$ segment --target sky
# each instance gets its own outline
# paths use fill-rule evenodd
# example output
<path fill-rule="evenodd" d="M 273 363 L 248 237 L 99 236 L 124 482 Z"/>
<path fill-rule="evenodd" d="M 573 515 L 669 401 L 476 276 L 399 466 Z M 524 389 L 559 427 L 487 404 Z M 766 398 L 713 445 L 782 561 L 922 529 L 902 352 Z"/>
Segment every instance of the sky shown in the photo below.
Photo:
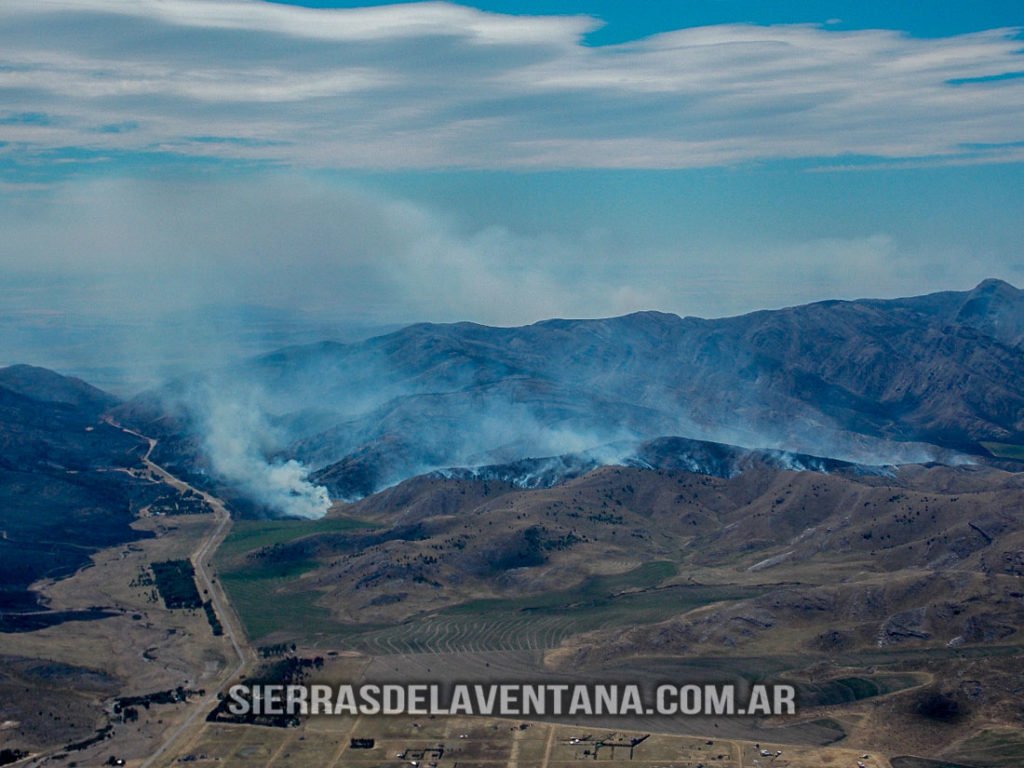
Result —
<path fill-rule="evenodd" d="M 928 3 L 684 0 L 640 4 L 599 0 L 496 0 L 472 4 L 327 2 L 271 3 L 258 0 L 2 0 L 0 15 L 0 362 L 47 361 L 46 345 L 101 337 L 104 330 L 191 316 L 207 336 L 223 327 L 223 311 L 256 312 L 321 333 L 425 320 L 517 325 L 551 317 L 600 317 L 647 309 L 714 317 L 829 298 L 886 297 L 970 287 L 989 276 L 1024 285 L 1024 13 L 1019 2 Z"/>

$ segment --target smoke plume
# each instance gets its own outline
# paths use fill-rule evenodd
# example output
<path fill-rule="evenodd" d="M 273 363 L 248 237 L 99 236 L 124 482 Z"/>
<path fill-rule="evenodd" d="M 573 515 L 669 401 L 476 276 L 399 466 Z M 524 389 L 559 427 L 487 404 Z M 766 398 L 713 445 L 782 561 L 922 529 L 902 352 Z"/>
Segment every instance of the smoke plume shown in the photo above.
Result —
<path fill-rule="evenodd" d="M 330 500 L 326 489 L 308 481 L 308 468 L 295 459 L 272 458 L 282 436 L 269 422 L 262 406 L 253 392 L 226 392 L 210 385 L 197 388 L 189 403 L 193 416 L 198 419 L 197 430 L 205 454 L 215 475 L 276 514 L 287 516 L 314 519 L 324 517 L 330 505 Z"/>

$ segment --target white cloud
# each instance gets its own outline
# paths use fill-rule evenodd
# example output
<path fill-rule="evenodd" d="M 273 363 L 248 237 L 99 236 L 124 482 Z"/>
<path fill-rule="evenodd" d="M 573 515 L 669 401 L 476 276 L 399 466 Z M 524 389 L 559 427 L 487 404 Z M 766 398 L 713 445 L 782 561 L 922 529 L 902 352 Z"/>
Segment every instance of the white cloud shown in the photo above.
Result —
<path fill-rule="evenodd" d="M 394 6 L 386 5 L 346 9 L 316 9 L 247 0 L 11 0 L 6 10 L 12 15 L 25 14 L 36 16 L 74 12 L 123 15 L 156 20 L 167 25 L 208 29 L 221 29 L 268 33 L 341 42 L 460 35 L 481 44 L 508 43 L 567 42 L 599 26 L 599 22 L 585 17 L 555 17 L 503 16 L 443 2 L 425 2 Z"/>
<path fill-rule="evenodd" d="M 987 79 L 1024 69 L 1018 30 L 996 30 L 937 39 L 915 39 L 890 30 L 842 31 L 807 25 L 724 25 L 674 31 L 616 46 L 588 47 L 580 39 L 599 23 L 586 17 L 509 17 L 445 3 L 420 3 L 353 9 L 309 9 L 248 0 L 3 0 L 0 17 L 0 152 L 23 161 L 48 150 L 149 151 L 273 161 L 305 167 L 358 168 L 473 167 L 699 167 L 775 158 L 865 155 L 884 159 L 947 158 L 962 162 L 1018 159 L 1019 148 L 999 148 L 1024 139 L 1024 79 Z"/>

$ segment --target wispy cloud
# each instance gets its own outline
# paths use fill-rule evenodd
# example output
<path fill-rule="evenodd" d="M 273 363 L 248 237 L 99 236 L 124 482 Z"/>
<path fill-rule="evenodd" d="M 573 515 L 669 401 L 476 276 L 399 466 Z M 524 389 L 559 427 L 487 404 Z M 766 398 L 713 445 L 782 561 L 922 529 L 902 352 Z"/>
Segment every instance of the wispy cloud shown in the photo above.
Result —
<path fill-rule="evenodd" d="M 429 168 L 700 167 L 779 158 L 856 156 L 892 160 L 950 157 L 959 163 L 1018 157 L 1012 143 L 1024 139 L 1024 79 L 1010 76 L 1024 67 L 1019 30 L 1004 29 L 937 39 L 917 39 L 890 30 L 842 31 L 810 25 L 767 26 L 727 25 L 679 30 L 620 45 L 591 47 L 581 41 L 600 22 L 586 17 L 500 15 L 445 3 L 419 3 L 356 9 L 309 9 L 248 0 L 5 0 L 0 6 L 0 156 L 18 163 L 40 154 L 72 148 L 100 152 L 140 152 L 251 160 L 329 168 Z"/>

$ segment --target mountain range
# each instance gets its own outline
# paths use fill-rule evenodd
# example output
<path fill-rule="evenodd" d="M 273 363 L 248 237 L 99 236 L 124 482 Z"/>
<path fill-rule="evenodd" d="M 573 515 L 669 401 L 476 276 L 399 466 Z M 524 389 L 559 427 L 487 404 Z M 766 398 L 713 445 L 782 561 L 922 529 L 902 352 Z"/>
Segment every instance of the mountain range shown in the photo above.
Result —
<path fill-rule="evenodd" d="M 150 455 L 159 464 L 226 499 L 235 517 L 322 516 L 319 522 L 236 520 L 213 562 L 251 641 L 271 648 L 296 643 L 379 656 L 397 673 L 400 659 L 428 671 L 443 660 L 461 675 L 472 662 L 503 672 L 605 675 L 610 669 L 657 680 L 692 672 L 694 659 L 726 675 L 772 674 L 800 684 L 814 720 L 799 723 L 894 754 L 980 754 L 962 746 L 972 734 L 1020 732 L 1019 628 L 1024 620 L 1024 521 L 1019 513 L 1024 471 L 1024 294 L 1007 284 L 989 279 L 971 290 L 892 300 L 832 301 L 711 321 L 650 312 L 602 320 L 551 320 L 520 328 L 422 324 L 355 343 L 328 342 L 294 347 L 175 380 L 123 402 L 77 379 L 21 364 L 0 370 L 0 633 L 45 629 L 63 645 L 59 623 L 103 618 L 148 628 L 98 590 L 72 610 L 47 610 L 45 584 L 85 568 L 98 550 L 149 535 L 139 513 L 181 513 L 180 494 L 144 465 L 148 442 L 119 423 L 158 440 Z M 184 524 L 154 516 L 159 553 Z M 1015 753 L 997 762 L 967 761 L 1004 768 L 1021 764 Z M 921 701 L 940 701 L 940 718 Z M 7 690 L 27 690 L 19 678 Z"/>
<path fill-rule="evenodd" d="M 1003 281 L 986 280 L 972 290 L 890 300 L 829 301 L 714 320 L 648 312 L 597 320 L 550 320 L 515 329 L 468 324 L 420 324 L 354 344 L 328 342 L 288 348 L 194 379 L 184 379 L 143 394 L 117 409 L 119 418 L 164 438 L 164 460 L 217 475 L 216 451 L 200 437 L 223 414 L 222 403 L 241 401 L 267 417 L 253 436 L 238 428 L 238 439 L 258 441 L 258 451 L 275 462 L 298 460 L 336 497 L 357 498 L 428 470 L 511 464 L 524 459 L 588 452 L 607 464 L 635 458 L 634 445 L 660 437 L 679 436 L 758 449 L 775 449 L 873 465 L 939 460 L 950 463 L 991 456 L 984 443 L 1015 444 L 1024 441 L 1024 293 Z"/>

